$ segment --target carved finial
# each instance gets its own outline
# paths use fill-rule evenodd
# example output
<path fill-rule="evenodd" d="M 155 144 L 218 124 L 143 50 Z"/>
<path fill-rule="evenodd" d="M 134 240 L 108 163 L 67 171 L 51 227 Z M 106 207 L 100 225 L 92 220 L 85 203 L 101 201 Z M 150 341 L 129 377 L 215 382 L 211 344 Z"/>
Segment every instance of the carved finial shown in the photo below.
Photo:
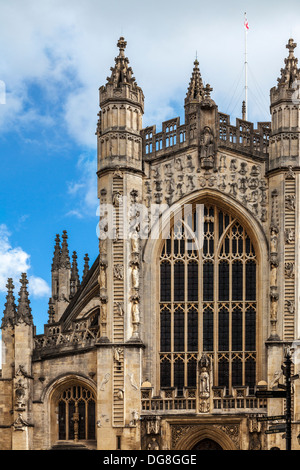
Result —
<path fill-rule="evenodd" d="M 89 257 L 87 253 L 84 258 L 84 263 L 83 278 L 85 278 L 85 277 L 89 271 Z"/>
<path fill-rule="evenodd" d="M 55 243 L 53 259 L 52 266 L 52 271 L 58 270 L 60 265 L 61 248 L 60 245 L 60 238 L 58 234 L 56 236 Z"/>
<path fill-rule="evenodd" d="M 197 57 L 194 62 L 194 66 L 192 74 L 187 93 L 187 95 L 186 99 L 189 100 L 196 100 L 200 101 L 204 96 L 204 89 L 202 80 L 199 68 L 199 63 L 197 59 Z"/>
<path fill-rule="evenodd" d="M 33 322 L 30 305 L 29 296 L 27 288 L 28 282 L 26 273 L 22 273 L 20 283 L 21 285 L 19 293 L 19 298 L 17 310 L 16 315 L 16 321 L 19 322 L 23 322 L 29 325 L 31 325 Z"/>
<path fill-rule="evenodd" d="M 297 43 L 294 42 L 292 38 L 290 38 L 287 45 L 286 46 L 286 47 L 289 51 L 289 58 L 293 58 L 294 56 L 294 50 L 297 46 Z"/>
<path fill-rule="evenodd" d="M 124 39 L 124 37 L 120 37 L 118 41 L 117 46 L 119 48 L 120 52 L 120 57 L 124 57 L 124 52 L 127 45 L 127 43 Z"/>
<path fill-rule="evenodd" d="M 285 60 L 285 67 L 281 69 L 281 77 L 277 80 L 280 86 L 286 85 L 290 88 L 292 87 L 295 80 L 299 80 L 300 76 L 300 71 L 297 66 L 298 60 L 294 55 L 294 50 L 297 45 L 292 38 L 290 38 L 286 47 L 289 51 L 289 56 Z"/>
<path fill-rule="evenodd" d="M 53 303 L 51 298 L 50 297 L 49 301 L 48 318 L 49 316 L 48 322 L 49 324 L 54 323 L 55 317 L 55 312 Z"/>
<path fill-rule="evenodd" d="M 63 239 L 62 243 L 60 261 L 60 267 L 67 268 L 65 269 L 70 269 L 71 267 L 68 245 L 67 240 L 68 239 L 67 232 L 65 229 L 63 232 L 62 239 Z"/>
<path fill-rule="evenodd" d="M 79 277 L 77 261 L 77 255 L 76 251 L 74 251 L 72 257 L 71 277 L 70 280 L 70 298 L 72 298 L 74 296 L 78 289 L 80 285 L 80 281 Z"/>
<path fill-rule="evenodd" d="M 207 84 L 204 91 L 205 91 L 205 98 L 210 98 L 210 95 L 213 90 L 213 88 L 208 84 Z"/>
<path fill-rule="evenodd" d="M 12 278 L 9 278 L 6 285 L 7 289 L 6 304 L 5 302 L 4 316 L 3 316 L 1 328 L 4 328 L 9 325 L 14 325 L 15 318 L 16 314 L 16 310 L 15 299 L 13 292 L 14 291 L 14 287 Z"/>
<path fill-rule="evenodd" d="M 242 103 L 242 119 L 245 120 L 246 118 L 246 104 L 244 100 Z"/>

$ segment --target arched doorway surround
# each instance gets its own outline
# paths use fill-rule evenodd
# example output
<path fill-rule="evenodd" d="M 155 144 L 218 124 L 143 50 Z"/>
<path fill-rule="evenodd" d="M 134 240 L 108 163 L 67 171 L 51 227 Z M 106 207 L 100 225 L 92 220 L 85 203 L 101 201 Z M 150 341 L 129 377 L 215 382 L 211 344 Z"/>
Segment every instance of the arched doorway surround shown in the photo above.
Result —
<path fill-rule="evenodd" d="M 203 443 L 205 448 L 205 443 L 209 443 L 211 447 L 215 447 L 216 448 L 206 449 L 207 450 L 237 450 L 237 449 L 234 443 L 226 433 L 219 429 L 213 426 L 200 425 L 198 426 L 192 426 L 190 430 L 187 430 L 177 442 L 174 450 L 206 450 L 201 447 L 201 443 Z"/>

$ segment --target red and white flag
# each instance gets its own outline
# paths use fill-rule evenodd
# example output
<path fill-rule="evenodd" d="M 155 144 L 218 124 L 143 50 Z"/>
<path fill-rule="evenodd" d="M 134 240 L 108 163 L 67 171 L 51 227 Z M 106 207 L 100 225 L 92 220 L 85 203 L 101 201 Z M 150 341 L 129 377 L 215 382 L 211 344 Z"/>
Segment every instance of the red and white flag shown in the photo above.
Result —
<path fill-rule="evenodd" d="M 245 30 L 248 31 L 249 29 L 249 24 L 247 19 L 245 15 L 244 24 Z"/>

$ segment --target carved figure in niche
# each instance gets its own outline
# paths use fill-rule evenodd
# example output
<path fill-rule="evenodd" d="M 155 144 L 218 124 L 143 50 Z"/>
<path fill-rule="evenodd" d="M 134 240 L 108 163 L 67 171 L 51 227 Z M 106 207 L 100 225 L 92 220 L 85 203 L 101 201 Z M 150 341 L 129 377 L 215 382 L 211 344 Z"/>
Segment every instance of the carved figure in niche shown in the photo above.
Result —
<path fill-rule="evenodd" d="M 131 241 L 131 249 L 132 253 L 139 253 L 140 236 L 139 235 L 140 227 L 139 223 L 134 230 L 132 230 L 130 235 Z"/>
<path fill-rule="evenodd" d="M 119 316 L 123 316 L 124 314 L 124 304 L 121 302 L 116 302 L 116 306 L 118 311 Z"/>
<path fill-rule="evenodd" d="M 287 300 L 286 305 L 287 305 L 287 309 L 290 314 L 294 314 L 295 312 L 295 302 L 290 300 Z"/>
<path fill-rule="evenodd" d="M 104 324 L 107 322 L 107 305 L 106 301 L 103 301 L 100 306 L 100 321 L 103 325 Z"/>
<path fill-rule="evenodd" d="M 132 287 L 138 289 L 139 285 L 139 271 L 138 267 L 136 263 L 132 264 Z"/>
<path fill-rule="evenodd" d="M 289 228 L 285 230 L 285 242 L 288 244 L 290 244 L 295 241 L 295 233 L 293 229 L 291 228 Z"/>
<path fill-rule="evenodd" d="M 123 280 L 124 274 L 124 270 L 123 265 L 119 264 L 116 264 L 114 267 L 114 278 L 118 280 Z"/>
<path fill-rule="evenodd" d="M 272 226 L 271 229 L 270 246 L 270 252 L 273 253 L 277 253 L 278 247 L 278 230 L 276 227 Z"/>
<path fill-rule="evenodd" d="M 291 261 L 290 263 L 286 263 L 285 266 L 285 273 L 286 277 L 291 278 L 295 277 L 294 276 L 294 265 Z"/>
<path fill-rule="evenodd" d="M 209 406 L 209 401 L 205 399 L 202 399 L 199 404 L 199 410 L 201 413 L 205 413 L 209 412 L 210 407 Z"/>
<path fill-rule="evenodd" d="M 122 348 L 115 348 L 114 351 L 114 360 L 118 362 L 120 362 L 120 356 L 122 353 L 123 352 Z"/>
<path fill-rule="evenodd" d="M 278 370 L 276 371 L 275 372 L 273 378 L 270 385 L 271 387 L 272 388 L 276 388 L 274 387 L 278 386 L 280 379 L 282 376 L 283 375 L 282 370 Z"/>
<path fill-rule="evenodd" d="M 207 126 L 205 126 L 202 134 L 200 140 L 200 158 L 201 168 L 208 170 L 214 168 L 215 164 L 215 144 L 213 135 L 211 129 Z"/>
<path fill-rule="evenodd" d="M 199 362 L 199 396 L 202 397 L 209 397 L 210 393 L 210 361 L 207 355 L 203 354 Z"/>
<path fill-rule="evenodd" d="M 117 207 L 121 205 L 122 203 L 122 196 L 120 192 L 117 192 L 113 194 L 113 206 Z"/>
<path fill-rule="evenodd" d="M 272 321 L 276 321 L 277 320 L 278 302 L 278 294 L 272 294 L 271 297 L 271 319 Z"/>
<path fill-rule="evenodd" d="M 209 395 L 209 374 L 206 368 L 203 368 L 200 374 L 200 378 L 199 391 L 201 396 L 208 395 Z"/>
<path fill-rule="evenodd" d="M 105 289 L 107 284 L 106 275 L 106 264 L 102 263 L 100 265 L 100 271 L 99 280 L 100 288 L 101 288 Z"/>
<path fill-rule="evenodd" d="M 293 195 L 287 195 L 285 198 L 285 205 L 288 210 L 294 211 L 295 209 L 295 196 Z"/>
<path fill-rule="evenodd" d="M 134 324 L 138 324 L 140 321 L 140 315 L 139 306 L 139 302 L 137 298 L 134 298 L 132 302 L 132 323 Z"/>
<path fill-rule="evenodd" d="M 271 263 L 271 268 L 270 285 L 272 286 L 276 286 L 277 284 L 277 276 L 278 262 L 274 260 L 272 260 Z"/>

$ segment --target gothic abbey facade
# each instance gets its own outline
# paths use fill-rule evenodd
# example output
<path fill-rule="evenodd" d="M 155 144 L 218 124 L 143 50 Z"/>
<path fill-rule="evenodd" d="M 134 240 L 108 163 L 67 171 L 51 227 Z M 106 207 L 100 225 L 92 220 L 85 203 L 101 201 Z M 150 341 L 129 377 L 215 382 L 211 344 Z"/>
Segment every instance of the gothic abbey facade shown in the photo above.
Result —
<path fill-rule="evenodd" d="M 134 77 L 125 53 L 126 43 L 121 37 L 118 43 L 119 53 L 105 85 L 100 88 L 100 110 L 96 134 L 98 145 L 98 195 L 100 203 L 99 255 L 90 268 L 87 259 L 83 279 L 79 277 L 75 252 L 70 257 L 66 232 L 56 238 L 52 267 L 52 294 L 49 304 L 49 319 L 42 334 L 36 335 L 30 306 L 26 274 L 22 275 L 19 297 L 16 301 L 12 280 L 8 279 L 8 291 L 2 323 L 3 361 L 0 382 L 0 445 L 2 450 L 74 448 L 140 450 L 200 450 L 204 449 L 245 450 L 286 448 L 282 434 L 264 434 L 268 424 L 256 418 L 284 413 L 284 399 L 256 398 L 256 390 L 277 388 L 284 383 L 283 364 L 286 347 L 294 347 L 299 337 L 300 267 L 300 107 L 295 85 L 300 78 L 293 39 L 287 43 L 288 54 L 277 83 L 270 91 L 271 122 L 260 122 L 256 127 L 244 119 L 237 119 L 235 125 L 220 111 L 212 98 L 210 85 L 204 86 L 196 59 L 184 104 L 185 123 L 175 118 L 162 123 L 162 131 L 156 132 L 155 126 L 143 128 L 144 96 Z M 292 448 L 297 450 L 300 418 L 300 385 L 294 380 L 292 399 Z M 299 361 L 294 353 L 293 374 L 299 373 Z"/>

